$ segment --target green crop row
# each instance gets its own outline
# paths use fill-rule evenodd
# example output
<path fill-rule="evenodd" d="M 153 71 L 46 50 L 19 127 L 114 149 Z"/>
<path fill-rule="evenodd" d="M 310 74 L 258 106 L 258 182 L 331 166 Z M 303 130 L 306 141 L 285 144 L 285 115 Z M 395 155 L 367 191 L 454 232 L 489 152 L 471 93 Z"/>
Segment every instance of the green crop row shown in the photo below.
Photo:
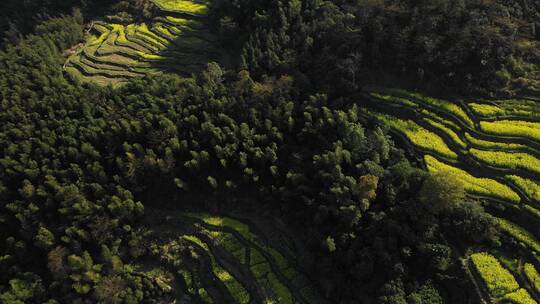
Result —
<path fill-rule="evenodd" d="M 91 46 L 98 45 L 99 45 L 105 41 L 109 35 L 111 33 L 108 31 L 103 31 L 101 35 L 98 37 L 97 37 L 93 35 L 89 37 L 87 44 Z"/>
<path fill-rule="evenodd" d="M 418 104 L 408 99 L 390 95 L 385 95 L 374 92 L 373 91 L 370 95 L 377 98 L 388 102 L 402 105 L 407 106 L 411 108 L 418 108 Z"/>
<path fill-rule="evenodd" d="M 73 66 L 82 70 L 82 73 L 88 76 L 99 75 L 106 77 L 112 78 L 121 77 L 135 77 L 140 75 L 130 72 L 124 70 L 124 71 L 104 69 L 96 68 L 81 62 L 77 57 L 73 57 L 70 62 Z"/>
<path fill-rule="evenodd" d="M 431 119 L 425 118 L 424 120 L 433 127 L 446 134 L 450 137 L 452 138 L 452 140 L 462 148 L 465 149 L 467 148 L 467 144 L 451 129 L 447 127 L 443 124 L 439 122 L 435 121 Z"/>
<path fill-rule="evenodd" d="M 412 109 L 418 109 L 422 115 L 426 118 L 432 119 L 430 121 L 435 121 L 440 125 L 446 127 L 444 124 L 448 124 L 455 128 L 459 130 L 462 129 L 458 125 L 451 121 L 446 120 L 440 117 L 436 114 L 424 108 L 419 109 L 422 105 L 420 102 L 420 105 L 417 101 L 396 96 L 390 95 L 385 95 L 374 92 L 370 93 L 371 96 L 387 102 L 396 104 L 408 107 Z"/>
<path fill-rule="evenodd" d="M 65 69 L 68 74 L 79 81 L 92 82 L 104 86 L 111 84 L 113 86 L 118 86 L 125 83 L 128 79 L 118 78 L 111 78 L 98 75 L 88 76 L 83 75 L 77 68 L 71 66 L 67 66 Z"/>
<path fill-rule="evenodd" d="M 246 249 L 242 243 L 232 234 L 227 232 L 208 230 L 202 227 L 198 228 L 210 237 L 220 246 L 228 252 L 232 254 L 240 263 L 244 264 L 246 261 Z"/>
<path fill-rule="evenodd" d="M 474 146 L 486 149 L 491 149 L 512 150 L 527 149 L 527 146 L 519 144 L 511 143 L 507 143 L 492 141 L 488 141 L 480 139 L 478 139 L 474 137 L 468 133 L 465 133 L 465 139 Z"/>
<path fill-rule="evenodd" d="M 416 93 L 410 93 L 411 96 L 419 99 L 432 106 L 436 108 L 442 108 L 448 112 L 453 114 L 462 119 L 468 126 L 472 127 L 474 124 L 466 112 L 459 106 L 451 102 L 426 96 Z"/>
<path fill-rule="evenodd" d="M 527 279 L 534 289 L 538 292 L 540 292 L 540 275 L 534 266 L 535 265 L 529 264 L 531 263 L 526 263 L 524 266 L 524 273 Z"/>
<path fill-rule="evenodd" d="M 415 93 L 400 89 L 384 89 L 382 90 L 376 90 L 372 96 L 383 99 L 388 101 L 399 102 L 405 105 L 414 105 L 415 108 L 421 103 L 437 108 L 442 109 L 460 118 L 467 126 L 473 127 L 474 123 L 464 110 L 456 104 L 449 101 L 434 98 L 417 93 Z M 402 95 L 400 96 L 393 96 L 395 95 Z M 405 96 L 409 98 L 400 97 Z"/>
<path fill-rule="evenodd" d="M 458 117 L 465 122 L 468 126 L 472 127 L 474 124 L 473 122 L 467 114 L 461 107 L 456 104 L 449 101 L 439 99 L 427 96 L 417 93 L 415 93 L 400 89 L 390 89 L 389 92 L 393 92 L 395 94 L 403 95 L 409 97 L 410 99 L 414 99 L 419 100 L 425 104 L 429 105 L 435 108 L 443 109 L 448 112 L 453 114 Z"/>
<path fill-rule="evenodd" d="M 468 105 L 474 113 L 478 115 L 487 117 L 494 116 L 504 115 L 506 114 L 505 110 L 502 109 L 497 106 L 488 104 L 469 103 Z"/>
<path fill-rule="evenodd" d="M 442 156 L 452 159 L 457 159 L 457 154 L 451 150 L 443 140 L 436 134 L 423 128 L 411 120 L 405 120 L 397 118 L 384 114 L 373 112 L 369 112 L 383 122 L 392 128 L 404 134 L 411 142 L 414 145 L 421 149 L 433 152 Z"/>
<path fill-rule="evenodd" d="M 201 21 L 192 19 L 188 15 L 184 18 L 164 15 L 157 17 L 152 23 L 129 24 L 125 25 L 97 21 L 93 23 L 94 29 L 98 34 L 89 36 L 83 48 L 83 52 L 90 61 L 79 63 L 73 63 L 78 66 L 66 66 L 66 71 L 75 78 L 86 81 L 90 80 L 102 85 L 123 83 L 129 78 L 149 73 L 173 69 L 185 74 L 190 74 L 199 70 L 208 60 L 205 50 L 215 47 L 197 36 L 208 37 L 213 42 L 214 36 L 205 30 L 205 26 Z M 185 13 L 195 15 L 207 13 L 207 1 L 169 0 L 153 0 L 162 10 Z M 180 47 L 186 53 L 169 53 Z M 107 68 L 107 62 L 116 67 Z M 143 66 L 153 67 L 153 69 L 142 69 Z M 175 62 L 171 61 L 173 57 L 179 57 Z M 114 79 L 121 76 L 126 77 L 118 80 Z M 162 54 L 163 50 L 167 50 L 167 54 Z M 182 65 L 179 69 L 175 64 Z M 182 39 L 178 38 L 182 33 Z"/>
<path fill-rule="evenodd" d="M 187 0 L 153 0 L 162 10 L 166 11 L 179 12 L 183 12 L 193 14 L 203 14 L 207 12 L 207 5 Z"/>
<path fill-rule="evenodd" d="M 453 121 L 442 118 L 436 114 L 426 109 L 423 109 L 419 112 L 426 118 L 428 118 L 432 120 L 442 124 L 446 126 L 450 126 L 456 130 L 462 130 L 462 129 L 458 124 Z"/>
<path fill-rule="evenodd" d="M 469 151 L 472 156 L 478 160 L 493 166 L 503 168 L 511 169 L 516 170 L 520 169 L 529 171 L 540 174 L 540 160 L 532 155 L 525 153 L 512 153 L 500 151 L 490 151 L 474 149 L 470 149 Z"/>
<path fill-rule="evenodd" d="M 498 260 L 490 254 L 484 252 L 471 254 L 471 260 L 477 271 L 485 283 L 490 295 L 495 298 L 501 297 L 519 289 L 519 285 L 512 274 L 500 264 Z"/>
<path fill-rule="evenodd" d="M 501 120 L 492 122 L 485 121 L 481 121 L 480 126 L 482 130 L 488 133 L 504 136 L 511 136 L 528 138 L 532 140 L 540 140 L 540 123 L 536 122 L 519 121 L 511 120 Z"/>
<path fill-rule="evenodd" d="M 521 242 L 535 252 L 540 254 L 540 242 L 530 233 L 521 227 L 507 220 L 500 218 L 496 218 L 496 221 L 501 230 L 505 232 L 509 235 L 514 238 L 518 241 Z"/>
<path fill-rule="evenodd" d="M 158 35 L 148 28 L 147 24 L 146 23 L 142 23 L 135 28 L 135 33 L 138 34 L 151 41 L 152 43 L 161 48 L 163 48 L 167 47 L 170 43 L 170 41 L 163 38 Z"/>
<path fill-rule="evenodd" d="M 272 289 L 268 291 L 274 295 L 268 299 L 267 298 L 268 302 L 277 301 L 276 303 L 294 303 L 293 298 L 291 293 L 289 289 L 277 278 L 275 273 L 272 271 L 270 263 L 267 261 L 259 250 L 252 248 L 251 251 L 251 264 L 250 269 L 257 281 L 262 282 L 267 280 L 271 288 Z M 263 282 L 262 286 L 266 285 Z"/>
<path fill-rule="evenodd" d="M 257 236 L 250 230 L 249 226 L 237 220 L 231 218 L 225 217 L 216 216 L 206 213 L 186 213 L 185 215 L 189 217 L 195 218 L 200 220 L 207 224 L 218 227 L 227 227 L 235 230 L 246 239 L 255 243 L 259 243 Z"/>
<path fill-rule="evenodd" d="M 531 100 L 502 100 L 500 101 L 495 101 L 490 104 L 483 104 L 473 103 L 469 104 L 472 110 L 477 114 L 481 116 L 487 117 L 508 116 L 515 116 L 528 118 L 531 117 L 536 117 L 540 116 L 540 108 L 539 103 Z"/>
<path fill-rule="evenodd" d="M 509 301 L 510 303 L 521 304 L 537 304 L 537 303 L 531 296 L 526 289 L 522 288 L 521 288 L 516 291 L 510 293 L 504 296 L 502 300 L 505 301 Z"/>
<path fill-rule="evenodd" d="M 256 235 L 250 230 L 249 226 L 237 220 L 225 217 L 214 216 L 204 213 L 190 213 L 185 216 L 196 218 L 210 225 L 218 227 L 227 227 L 235 230 L 245 238 L 250 241 L 260 246 L 273 257 L 278 268 L 284 271 L 288 269 L 289 263 L 281 253 L 274 249 L 269 247 L 262 243 Z M 256 278 L 267 276 L 276 300 L 280 303 L 293 303 L 292 299 L 292 295 L 288 288 L 279 281 L 275 274 L 271 269 L 271 264 L 259 250 L 251 246 L 250 268 Z"/>
<path fill-rule="evenodd" d="M 288 287 L 283 284 L 279 280 L 276 276 L 275 273 L 272 272 L 268 274 L 268 279 L 270 283 L 272 290 L 274 294 L 273 300 L 278 301 L 275 303 L 294 303 L 293 297 Z"/>
<path fill-rule="evenodd" d="M 540 219 L 540 210 L 537 209 L 529 205 L 524 205 L 523 208 L 534 217 Z"/>
<path fill-rule="evenodd" d="M 167 37 L 168 40 L 173 40 L 177 38 L 177 35 L 171 32 L 168 27 L 166 27 L 160 24 L 157 24 L 152 27 L 152 29 L 153 31 L 163 37 Z"/>
<path fill-rule="evenodd" d="M 250 296 L 246 289 L 242 285 L 239 281 L 234 278 L 230 273 L 219 265 L 216 260 L 207 244 L 195 236 L 191 235 L 184 235 L 183 239 L 195 244 L 204 249 L 210 257 L 212 266 L 212 270 L 215 276 L 226 286 L 230 293 L 235 299 L 237 303 L 247 304 L 250 300 Z"/>
<path fill-rule="evenodd" d="M 185 216 L 196 218 L 210 225 L 218 227 L 227 227 L 235 230 L 246 239 L 258 245 L 271 255 L 278 267 L 283 270 L 289 267 L 289 263 L 283 255 L 278 251 L 268 246 L 261 242 L 259 238 L 250 230 L 249 226 L 237 220 L 226 217 L 213 216 L 209 214 L 203 213 L 190 213 Z M 255 248 L 251 248 L 252 254 L 256 254 L 259 252 Z M 262 258 L 266 260 L 263 256 Z"/>
<path fill-rule="evenodd" d="M 508 200 L 516 203 L 520 202 L 520 197 L 509 187 L 491 179 L 485 178 L 479 178 L 475 177 L 463 170 L 451 166 L 441 162 L 429 155 L 424 157 L 427 168 L 430 172 L 445 171 L 455 175 L 465 183 L 465 189 L 471 193 Z"/>
<path fill-rule="evenodd" d="M 506 176 L 506 179 L 510 181 L 519 188 L 526 194 L 528 198 L 537 202 L 540 202 L 540 184 L 534 181 L 515 175 L 509 175 L 511 176 Z"/>

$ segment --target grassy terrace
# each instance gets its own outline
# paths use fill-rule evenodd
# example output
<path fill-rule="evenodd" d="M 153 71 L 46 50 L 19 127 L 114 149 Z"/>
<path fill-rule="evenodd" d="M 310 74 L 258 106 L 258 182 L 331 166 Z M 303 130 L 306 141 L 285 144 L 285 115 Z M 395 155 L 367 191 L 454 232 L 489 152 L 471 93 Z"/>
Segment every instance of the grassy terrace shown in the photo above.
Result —
<path fill-rule="evenodd" d="M 376 88 L 369 95 L 372 103 L 396 105 L 413 111 L 392 110 L 392 114 L 385 114 L 379 107 L 376 111 L 368 111 L 369 115 L 374 116 L 402 134 L 416 147 L 430 154 L 431 158 L 426 158 L 426 164 L 432 169 L 449 166 L 440 162 L 441 158 L 460 161 L 471 160 L 459 167 L 469 168 L 471 163 L 476 163 L 483 175 L 490 175 L 494 169 L 507 173 L 488 179 L 473 178 L 475 174 L 454 167 L 445 169 L 454 171 L 467 181 L 469 191 L 475 194 L 493 196 L 514 202 L 520 201 L 519 196 L 507 186 L 518 188 L 523 192 L 526 200 L 537 201 L 539 195 L 537 187 L 540 181 L 530 176 L 537 176 L 540 180 L 540 161 L 536 147 L 527 146 L 521 139 L 540 140 L 540 122 L 527 120 L 527 114 L 540 109 L 539 102 L 526 99 L 507 100 L 478 103 L 458 103 L 447 101 L 400 89 L 384 89 Z M 519 120 L 510 120 L 506 119 L 485 121 L 482 117 L 502 115 L 516 115 L 517 112 L 524 117 Z M 414 121 L 423 121 L 420 126 Z M 518 176 L 510 178 L 504 175 Z"/>
<path fill-rule="evenodd" d="M 167 215 L 168 219 L 163 221 L 162 216 L 156 217 L 157 222 L 150 226 L 156 236 L 152 250 L 158 262 L 146 267 L 162 273 L 173 282 L 175 278 L 180 281 L 185 293 L 190 296 L 192 303 L 283 303 L 310 304 L 325 303 L 318 291 L 306 276 L 299 270 L 293 254 L 288 259 L 277 249 L 279 245 L 266 239 L 255 224 L 227 217 L 204 213 L 191 213 L 174 216 Z M 290 235 L 287 231 L 275 231 L 274 234 L 283 233 Z M 264 225 L 271 223 L 264 220 Z"/>
<path fill-rule="evenodd" d="M 535 202 L 540 203 L 540 184 L 534 181 L 515 175 L 510 175 L 505 178 L 515 185 L 522 191 L 526 194 L 529 199 Z"/>
<path fill-rule="evenodd" d="M 397 119 L 391 116 L 374 112 L 370 112 L 372 114 L 395 130 L 405 135 L 412 144 L 422 150 L 429 151 L 450 159 L 457 159 L 457 154 L 451 150 L 445 142 L 435 133 L 425 129 L 411 120 L 401 119 Z"/>
<path fill-rule="evenodd" d="M 532 228 L 537 224 L 529 221 L 540 220 L 540 152 L 537 144 L 540 140 L 540 101 L 529 99 L 502 100 L 474 102 L 451 102 L 399 89 L 385 89 L 375 88 L 365 97 L 370 100 L 369 105 L 373 108 L 366 111 L 368 115 L 376 118 L 401 134 L 416 148 L 415 152 L 421 155 L 427 168 L 430 172 L 443 171 L 456 176 L 464 182 L 466 191 L 476 197 L 485 198 L 492 206 L 509 207 L 503 201 L 514 205 L 508 210 L 509 218 L 504 217 L 504 211 L 498 211 L 496 221 L 500 229 L 506 236 L 516 240 L 515 244 L 524 252 L 533 253 L 521 257 L 522 262 L 515 261 L 510 270 L 529 283 L 520 286 L 510 271 L 499 264 L 496 258 L 487 253 L 473 255 L 471 259 L 494 303 L 537 303 L 538 299 L 534 299 L 540 292 L 540 277 L 535 267 L 527 262 L 531 258 L 538 264 L 540 251 L 540 232 Z M 518 224 L 527 222 L 531 232 Z"/>
<path fill-rule="evenodd" d="M 531 296 L 527 289 L 521 287 L 511 272 L 501 264 L 497 258 L 488 253 L 481 252 L 479 253 L 475 253 L 470 256 L 471 262 L 477 275 L 480 277 L 483 283 L 494 303 L 505 303 L 528 304 L 532 304 L 537 303 Z M 530 268 L 527 270 L 527 264 L 524 270 L 531 272 Z"/>
<path fill-rule="evenodd" d="M 96 21 L 92 23 L 92 35 L 88 35 L 84 44 L 77 52 L 68 58 L 65 65 L 65 71 L 77 80 L 94 82 L 100 85 L 119 85 L 134 77 L 142 77 L 147 74 L 173 72 L 188 75 L 200 70 L 210 61 L 216 61 L 220 55 L 216 44 L 217 38 L 207 30 L 202 19 L 208 11 L 206 1 L 162 0 L 153 1 L 163 10 L 163 14 L 156 17 L 150 22 L 134 24 L 119 24 Z M 178 14 L 183 14 L 181 18 Z"/>
<path fill-rule="evenodd" d="M 192 14 L 200 15 L 201 14 L 205 14 L 207 11 L 206 1 L 198 1 L 176 0 L 154 0 L 154 2 L 162 9 L 166 11 L 177 12 Z"/>
<path fill-rule="evenodd" d="M 536 122 L 521 121 L 511 120 L 500 120 L 491 122 L 489 121 L 484 121 L 480 122 L 481 129 L 485 132 L 490 134 L 504 136 L 519 137 L 526 138 L 531 140 L 540 141 L 540 123 Z"/>
<path fill-rule="evenodd" d="M 527 118 L 534 117 L 540 117 L 540 105 L 537 101 L 526 99 L 513 99 L 511 100 L 505 100 L 489 101 L 489 103 L 470 103 L 469 105 L 471 109 L 476 115 L 488 118 L 506 117 L 510 116 Z"/>
<path fill-rule="evenodd" d="M 463 170 L 446 164 L 429 155 L 425 155 L 425 160 L 427 167 L 430 172 L 436 172 L 441 171 L 448 172 L 455 175 L 465 183 L 466 190 L 473 194 L 497 198 L 510 201 L 511 202 L 516 203 L 520 202 L 520 197 L 508 186 L 491 179 L 485 178 L 477 178 Z"/>
<path fill-rule="evenodd" d="M 315 303 L 320 302 L 320 297 L 307 278 L 296 270 L 295 263 L 291 263 L 284 255 L 269 244 L 263 239 L 247 224 L 235 219 L 203 213 L 191 213 L 184 216 L 200 221 L 203 224 L 204 228 L 210 230 L 217 243 L 235 256 L 240 256 L 241 263 L 247 260 L 244 252 L 249 252 L 249 270 L 263 290 L 263 297 L 270 301 L 277 303 L 292 303 L 300 301 L 300 303 Z"/>
<path fill-rule="evenodd" d="M 512 274 L 500 264 L 496 258 L 487 253 L 482 252 L 480 253 L 471 254 L 471 260 L 477 272 L 485 283 L 490 295 L 494 298 L 499 298 L 518 290 L 520 286 L 519 285 Z"/>
<path fill-rule="evenodd" d="M 472 156 L 478 160 L 495 167 L 506 169 L 529 171 L 533 173 L 540 174 L 540 160 L 535 157 L 525 153 L 513 153 L 498 151 L 490 151 L 474 149 L 470 149 L 469 151 Z"/>

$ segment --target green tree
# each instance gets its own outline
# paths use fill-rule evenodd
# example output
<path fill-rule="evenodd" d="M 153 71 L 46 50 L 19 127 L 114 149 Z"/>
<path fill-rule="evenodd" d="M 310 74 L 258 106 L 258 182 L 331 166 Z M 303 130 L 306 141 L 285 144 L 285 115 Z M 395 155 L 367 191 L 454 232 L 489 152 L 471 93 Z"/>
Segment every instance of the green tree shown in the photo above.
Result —
<path fill-rule="evenodd" d="M 465 198 L 465 192 L 464 183 L 455 175 L 449 172 L 440 171 L 432 173 L 423 183 L 419 196 L 420 201 L 430 210 L 435 213 L 452 210 L 459 206 Z"/>

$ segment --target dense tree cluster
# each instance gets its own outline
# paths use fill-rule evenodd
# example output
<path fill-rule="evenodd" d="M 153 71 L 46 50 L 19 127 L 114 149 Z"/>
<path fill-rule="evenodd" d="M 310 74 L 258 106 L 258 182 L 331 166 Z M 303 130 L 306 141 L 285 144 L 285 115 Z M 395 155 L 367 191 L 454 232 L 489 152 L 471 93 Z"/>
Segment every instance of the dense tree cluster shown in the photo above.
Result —
<path fill-rule="evenodd" d="M 258 75 L 293 71 L 307 77 L 305 87 L 325 88 L 331 92 L 349 92 L 372 78 L 373 73 L 382 69 L 412 79 L 436 83 L 476 92 L 486 93 L 495 91 L 508 94 L 515 90 L 533 88 L 538 91 L 538 71 L 539 55 L 535 46 L 539 37 L 540 8 L 537 1 L 485 1 L 475 0 L 453 1 L 449 0 L 427 1 L 378 0 L 372 1 L 322 1 L 318 0 L 274 1 L 223 1 L 217 1 L 215 12 L 224 32 L 235 32 L 230 37 L 246 36 L 242 54 L 243 64 Z"/>

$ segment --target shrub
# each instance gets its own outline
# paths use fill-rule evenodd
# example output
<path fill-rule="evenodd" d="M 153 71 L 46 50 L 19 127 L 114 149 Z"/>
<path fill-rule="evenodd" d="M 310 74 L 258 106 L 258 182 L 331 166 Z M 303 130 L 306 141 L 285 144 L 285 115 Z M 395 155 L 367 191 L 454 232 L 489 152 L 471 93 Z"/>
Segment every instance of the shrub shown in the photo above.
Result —
<path fill-rule="evenodd" d="M 462 202 L 465 197 L 465 189 L 463 181 L 459 179 L 455 172 L 440 170 L 432 173 L 424 182 L 421 189 L 419 197 L 422 202 L 429 207 L 429 209 L 436 213 L 446 210 L 451 210 L 458 206 Z"/>

